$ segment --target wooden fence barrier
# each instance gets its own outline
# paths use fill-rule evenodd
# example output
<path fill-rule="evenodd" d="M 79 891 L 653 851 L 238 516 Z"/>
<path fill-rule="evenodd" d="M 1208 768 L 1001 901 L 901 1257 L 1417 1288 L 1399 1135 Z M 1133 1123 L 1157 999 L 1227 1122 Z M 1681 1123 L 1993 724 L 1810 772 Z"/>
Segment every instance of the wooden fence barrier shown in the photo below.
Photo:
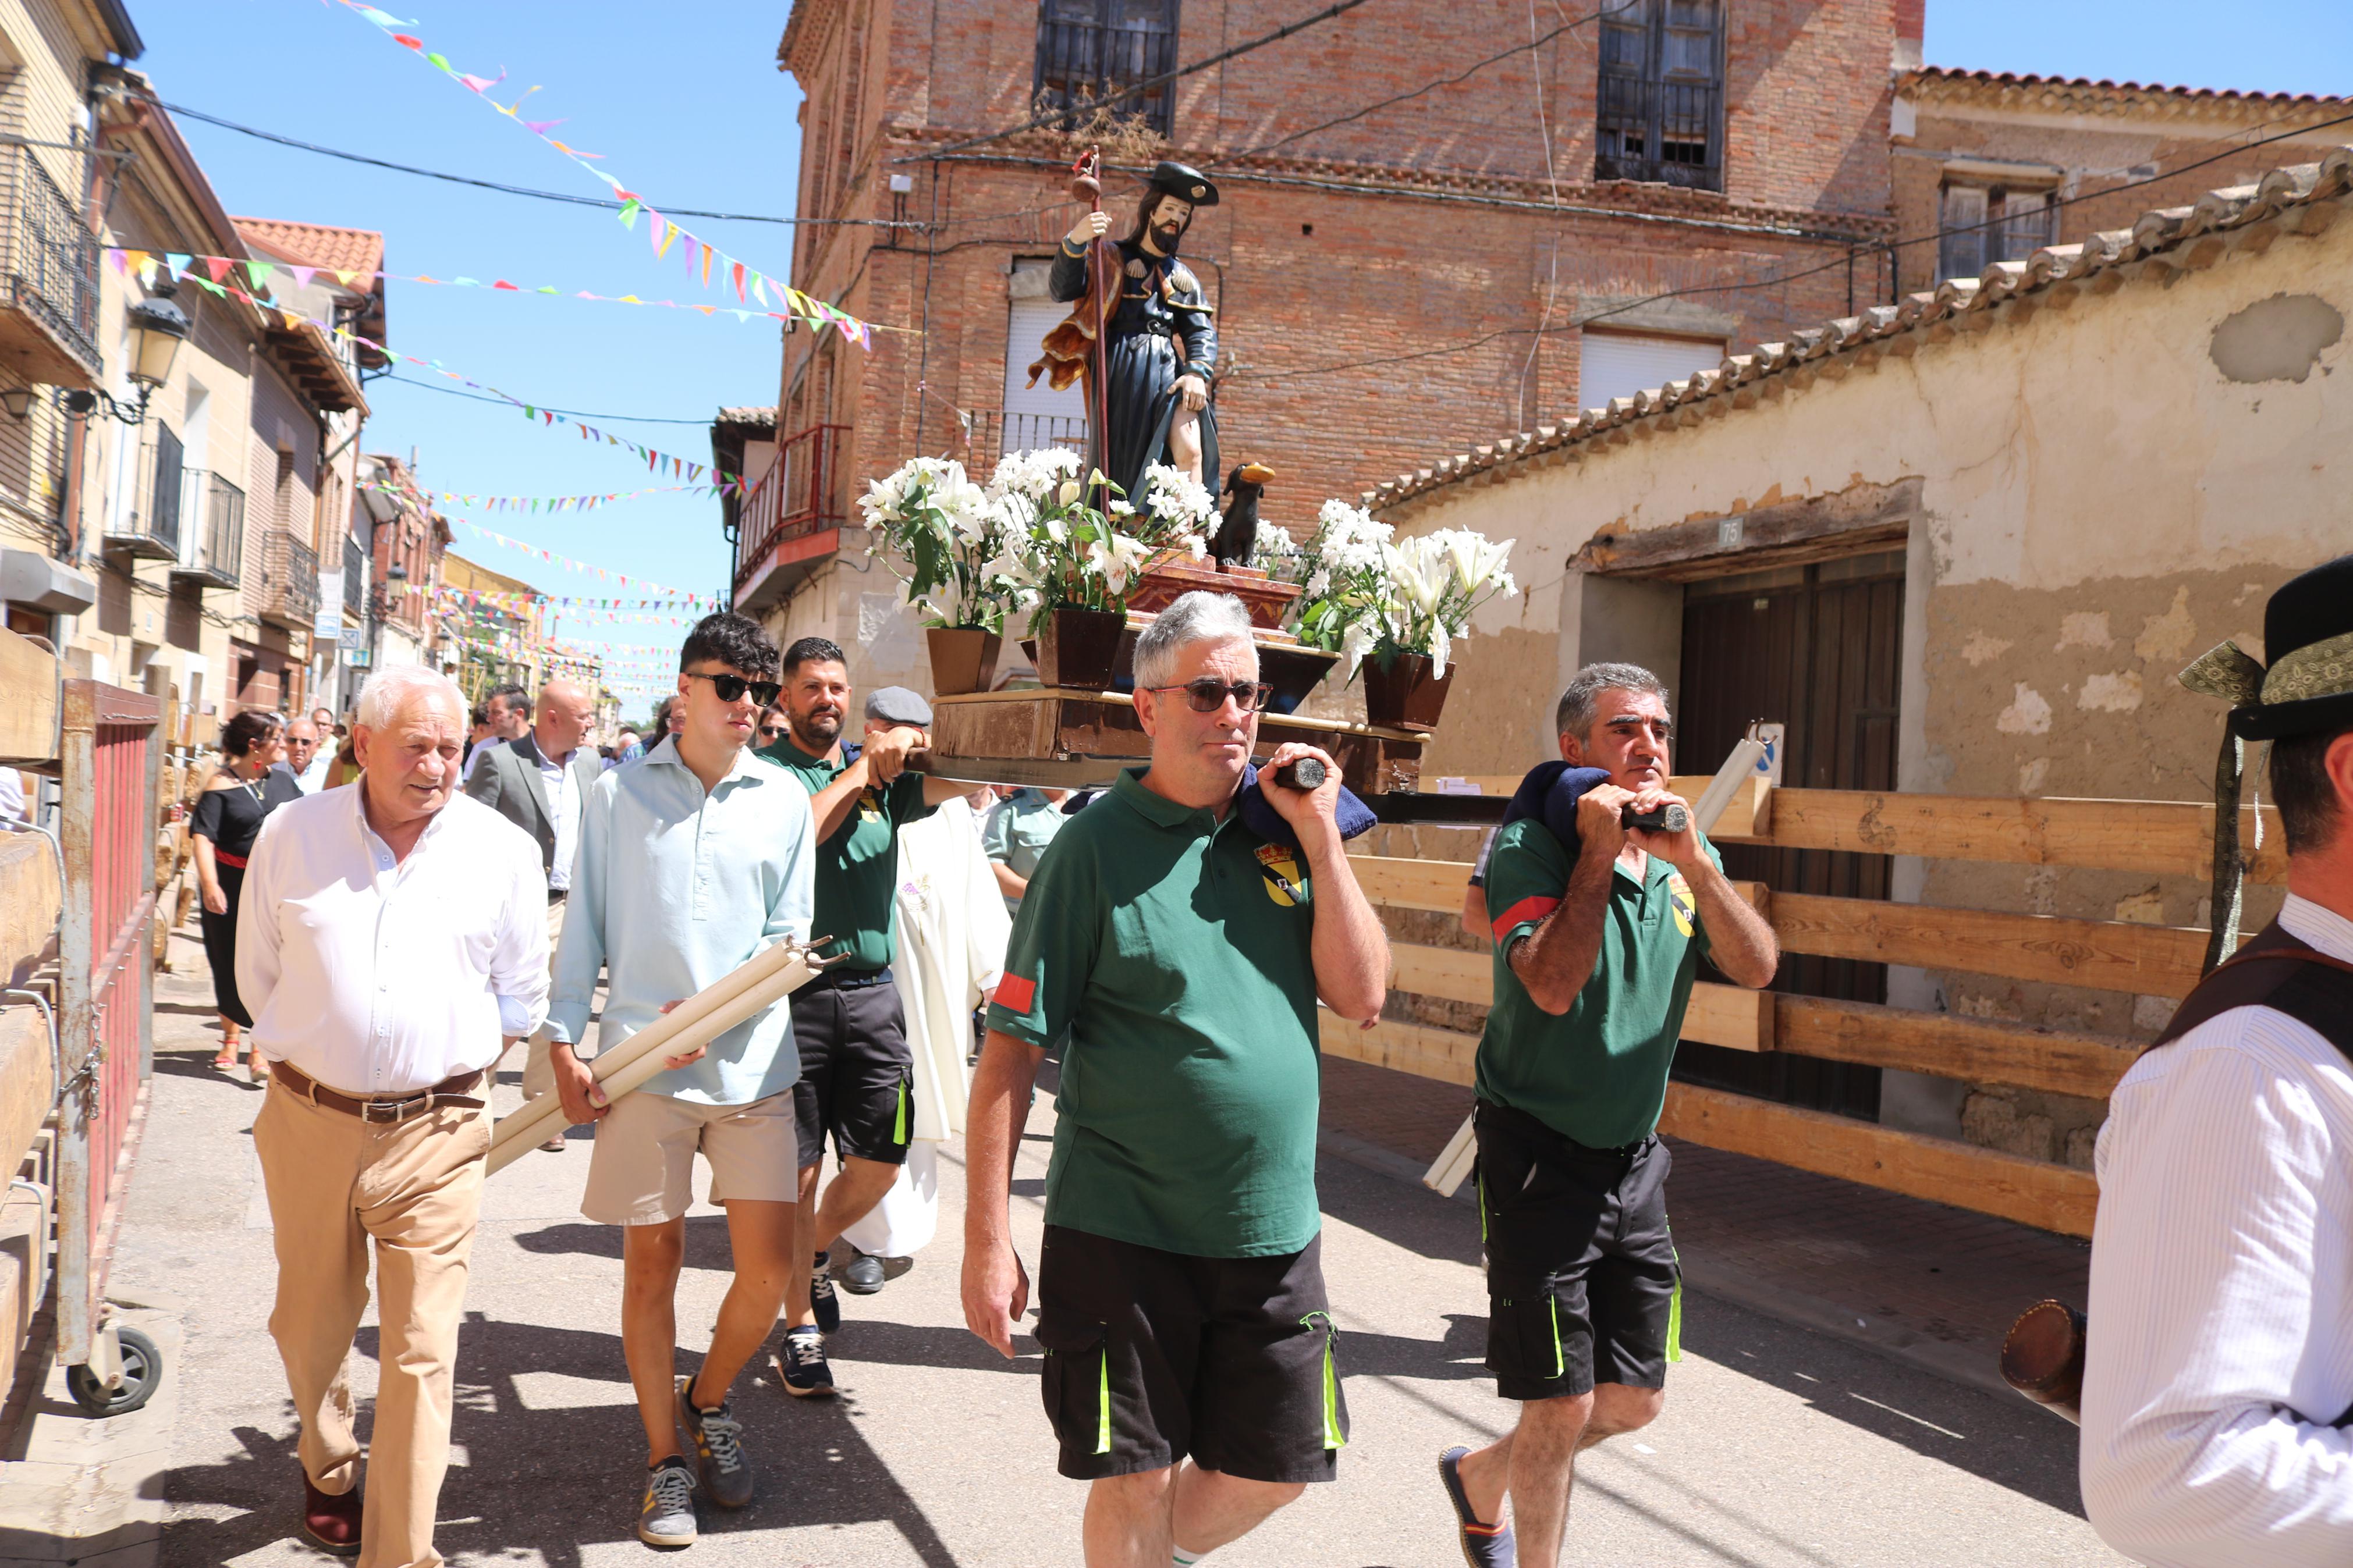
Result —
<path fill-rule="evenodd" d="M 1949 796 L 1768 788 L 1746 785 L 1713 836 L 1724 843 L 2204 877 L 2211 865 L 2214 807 L 2192 803 Z M 1784 952 L 2179 998 L 2197 983 L 2207 935 L 2203 930 L 1774 892 L 1756 883 L 1736 886 L 1771 921 Z M 1703 983 L 1694 987 L 1683 1038 L 1745 1050 L 1773 1051 L 2090 1098 L 2105 1098 L 2140 1047 L 2120 1038 L 1858 1002 L 1767 993 Z M 1670 1085 L 1661 1131 L 1704 1144 L 2082 1237 L 2090 1234 L 2097 1190 L 2090 1171 L 1679 1082 Z M 1388 1020 L 1366 1031 L 1327 1017 L 1322 1045 L 1331 1054 L 1463 1085 L 1472 1082 L 1476 1035 Z M 1456 913 L 1464 902 L 1468 864 L 1359 856 L 1351 861 L 1369 898 L 1381 907 Z M 1482 1006 L 1492 1001 L 1491 955 L 1403 943 L 1394 945 L 1395 989 Z M 2259 848 L 2254 808 L 2243 809 L 2239 828 L 2253 882 L 2284 881 L 2284 855 L 2275 812 L 2263 808 Z M 1694 799 L 1705 779 L 1675 779 L 1678 793 Z M 1479 780 L 1484 793 L 1508 793 L 1517 780 Z"/>

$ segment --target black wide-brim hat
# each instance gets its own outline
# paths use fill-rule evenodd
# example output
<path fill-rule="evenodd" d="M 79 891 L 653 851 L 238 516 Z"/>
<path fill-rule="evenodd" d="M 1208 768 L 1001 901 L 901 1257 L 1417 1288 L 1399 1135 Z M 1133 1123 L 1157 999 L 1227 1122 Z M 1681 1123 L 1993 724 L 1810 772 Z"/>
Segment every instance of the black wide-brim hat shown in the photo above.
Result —
<path fill-rule="evenodd" d="M 2264 623 L 2265 666 L 2229 641 L 2216 647 L 2180 673 L 2179 679 L 2186 687 L 2232 702 L 2231 729 L 2240 739 L 2267 741 L 2332 731 L 2353 724 L 2353 555 L 2347 555 L 2302 574 L 2279 588 L 2267 603 Z"/>
<path fill-rule="evenodd" d="M 1197 208 L 1219 205 L 1219 195 L 1216 185 L 1201 172 L 1187 165 L 1170 161 L 1163 161 L 1156 164 L 1145 183 L 1155 190 L 1189 203 Z"/>

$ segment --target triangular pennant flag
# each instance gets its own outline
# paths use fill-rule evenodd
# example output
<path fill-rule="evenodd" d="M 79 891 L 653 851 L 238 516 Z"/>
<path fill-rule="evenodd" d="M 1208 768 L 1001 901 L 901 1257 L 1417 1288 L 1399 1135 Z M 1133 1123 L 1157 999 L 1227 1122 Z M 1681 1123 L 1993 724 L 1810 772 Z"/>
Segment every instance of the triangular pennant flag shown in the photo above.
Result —
<path fill-rule="evenodd" d="M 746 268 L 741 261 L 731 261 L 731 279 L 740 302 L 745 298 Z"/>
<path fill-rule="evenodd" d="M 194 258 L 189 254 L 176 253 L 165 253 L 164 263 L 172 277 L 176 280 L 190 268 Z"/>
<path fill-rule="evenodd" d="M 318 268 L 312 267 L 297 265 L 289 267 L 298 289 L 309 289 Z"/>
<path fill-rule="evenodd" d="M 244 265 L 252 288 L 257 290 L 265 290 L 276 269 L 270 263 L 248 260 Z"/>

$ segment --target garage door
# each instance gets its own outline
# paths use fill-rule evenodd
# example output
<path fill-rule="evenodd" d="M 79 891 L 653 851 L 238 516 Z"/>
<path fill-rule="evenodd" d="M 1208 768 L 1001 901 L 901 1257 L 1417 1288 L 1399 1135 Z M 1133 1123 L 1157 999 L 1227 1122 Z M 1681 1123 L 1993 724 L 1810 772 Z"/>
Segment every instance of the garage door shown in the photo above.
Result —
<path fill-rule="evenodd" d="M 1591 331 L 1582 333 L 1578 407 L 1603 408 L 1611 398 L 1630 396 L 1638 391 L 1659 388 L 1669 382 L 1686 378 L 1698 370 L 1716 368 L 1725 356 L 1725 344 L 1714 340 Z"/>

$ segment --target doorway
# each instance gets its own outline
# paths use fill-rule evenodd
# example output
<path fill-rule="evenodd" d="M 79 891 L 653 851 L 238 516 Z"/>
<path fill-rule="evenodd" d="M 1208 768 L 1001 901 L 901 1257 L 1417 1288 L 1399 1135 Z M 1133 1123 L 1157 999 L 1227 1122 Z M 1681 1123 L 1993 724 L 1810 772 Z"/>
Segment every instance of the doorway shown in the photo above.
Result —
<path fill-rule="evenodd" d="M 1680 755 L 1694 759 L 1723 758 L 1757 718 L 1785 724 L 1782 787 L 1888 791 L 1896 786 L 1905 552 L 1900 549 L 1687 584 L 1683 614 L 1678 722 Z M 1879 1068 L 1772 1053 L 1748 1053 L 1685 1041 L 1677 1051 L 1676 1079 L 1875 1121 L 1879 1114 Z M 1725 845 L 1725 873 L 1734 879 L 1760 880 L 1778 891 L 1878 900 L 1889 895 L 1890 856 Z M 1785 954 L 1774 990 L 1879 1004 L 1885 1001 L 1884 965 Z"/>

